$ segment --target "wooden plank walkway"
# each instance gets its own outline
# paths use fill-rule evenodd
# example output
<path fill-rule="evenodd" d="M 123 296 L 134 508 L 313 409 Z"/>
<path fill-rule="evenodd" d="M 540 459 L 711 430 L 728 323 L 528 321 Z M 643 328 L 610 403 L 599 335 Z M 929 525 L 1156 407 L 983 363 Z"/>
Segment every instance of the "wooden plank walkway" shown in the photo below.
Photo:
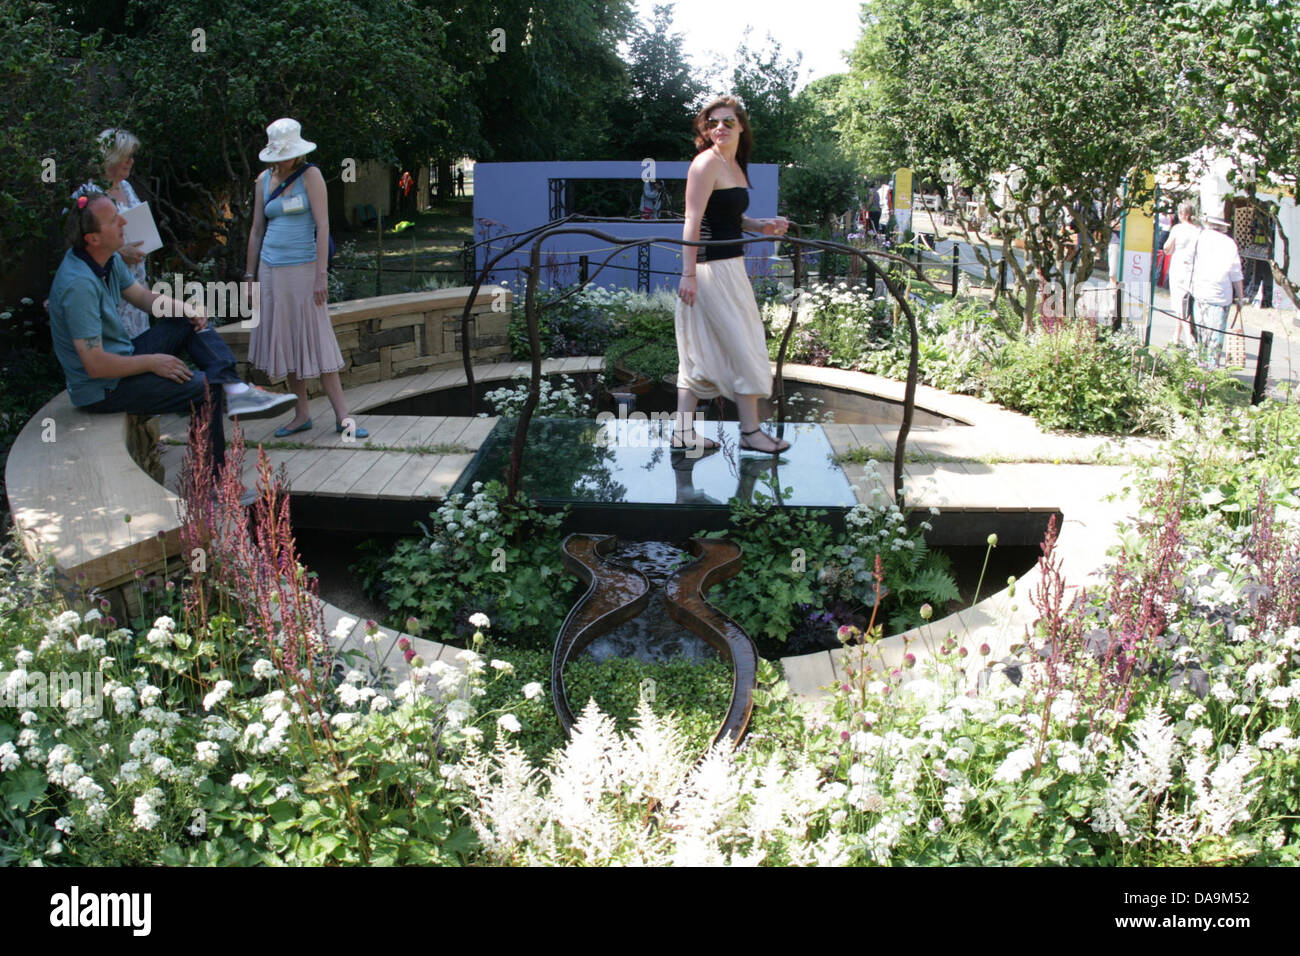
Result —
<path fill-rule="evenodd" d="M 392 401 L 465 385 L 465 372 L 457 367 L 355 387 L 346 392 L 357 426 L 368 430 L 370 436 L 362 441 L 334 431 L 332 409 L 324 395 L 309 402 L 314 429 L 277 440 L 272 433 L 287 421 L 286 417 L 242 423 L 248 452 L 243 481 L 250 488 L 255 482 L 256 448 L 263 445 L 275 466 L 284 465 L 290 493 L 342 498 L 355 497 L 382 500 L 438 499 L 446 496 L 498 420 L 492 417 L 381 415 L 366 413 Z M 176 415 L 159 416 L 167 488 L 176 489 L 189 419 Z M 576 357 L 544 360 L 542 374 L 602 372 L 603 358 Z M 530 365 L 524 361 L 476 367 L 476 382 L 504 383 L 529 372 Z"/>

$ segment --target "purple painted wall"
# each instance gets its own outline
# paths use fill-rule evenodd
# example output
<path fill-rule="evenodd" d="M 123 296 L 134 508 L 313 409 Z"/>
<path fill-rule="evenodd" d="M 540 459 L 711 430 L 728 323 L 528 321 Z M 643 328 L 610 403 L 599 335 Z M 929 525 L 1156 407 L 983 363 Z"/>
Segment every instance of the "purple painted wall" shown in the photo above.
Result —
<path fill-rule="evenodd" d="M 474 198 L 475 242 L 543 225 L 551 220 L 551 180 L 610 179 L 641 180 L 643 163 L 636 161 L 477 163 L 475 167 Z M 612 247 L 594 237 L 579 235 L 562 235 L 549 238 L 542 244 L 543 284 L 565 285 L 578 281 L 578 255 L 587 254 L 592 275 Z M 775 164 L 750 164 L 749 175 L 752 187 L 747 215 L 754 218 L 777 216 L 778 168 Z M 650 248 L 650 289 L 676 288 L 680 272 L 680 244 L 656 244 Z M 681 239 L 681 222 L 647 220 L 643 223 L 594 223 L 594 228 L 628 239 L 657 236 Z M 638 251 L 633 249 L 618 253 L 604 270 L 594 277 L 593 284 L 637 288 Z M 746 247 L 747 269 L 752 276 L 771 272 L 769 259 L 776 244 L 755 243 Z M 504 260 L 489 278 L 491 282 L 523 280 L 516 267 L 528 263 L 530 245 Z M 686 162 L 658 162 L 653 174 L 659 180 L 683 180 L 690 165 Z M 475 268 L 482 268 L 489 255 L 502 251 L 503 242 L 479 248 Z"/>

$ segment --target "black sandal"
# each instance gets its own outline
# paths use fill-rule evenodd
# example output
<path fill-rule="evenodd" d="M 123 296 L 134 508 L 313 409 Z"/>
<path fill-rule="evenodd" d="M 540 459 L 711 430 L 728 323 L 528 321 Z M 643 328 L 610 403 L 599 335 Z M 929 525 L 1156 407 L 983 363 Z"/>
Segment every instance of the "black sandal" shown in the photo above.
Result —
<path fill-rule="evenodd" d="M 745 436 L 752 435 L 760 432 L 762 428 L 758 428 L 748 431 L 742 431 L 739 446 L 740 450 L 749 451 L 776 456 L 786 451 L 791 447 L 789 442 L 782 439 L 771 438 L 778 446 L 769 450 L 756 448 L 745 441 Z"/>
<path fill-rule="evenodd" d="M 715 452 L 721 447 L 718 443 L 705 437 L 696 435 L 697 442 L 692 443 L 678 442 L 678 435 L 674 432 L 670 440 L 670 448 L 674 451 L 684 451 L 699 448 L 702 452 L 707 453 Z"/>

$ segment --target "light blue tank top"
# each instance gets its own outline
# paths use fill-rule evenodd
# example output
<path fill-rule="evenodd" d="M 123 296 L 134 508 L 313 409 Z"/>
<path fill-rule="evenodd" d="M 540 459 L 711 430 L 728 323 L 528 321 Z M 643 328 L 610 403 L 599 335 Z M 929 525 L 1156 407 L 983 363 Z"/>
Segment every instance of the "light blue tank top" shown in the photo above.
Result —
<path fill-rule="evenodd" d="M 307 192 L 304 173 L 265 206 L 267 226 L 260 253 L 261 261 L 270 266 L 295 265 L 316 261 L 316 237 L 315 222 Z M 270 194 L 270 170 L 263 173 L 262 193 L 264 197 Z"/>

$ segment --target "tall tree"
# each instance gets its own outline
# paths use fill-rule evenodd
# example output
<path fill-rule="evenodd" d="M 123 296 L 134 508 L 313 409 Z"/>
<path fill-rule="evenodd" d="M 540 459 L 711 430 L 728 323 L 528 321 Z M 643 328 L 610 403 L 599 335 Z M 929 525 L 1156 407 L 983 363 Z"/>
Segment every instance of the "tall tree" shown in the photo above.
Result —
<path fill-rule="evenodd" d="M 843 213 L 855 204 L 862 180 L 859 164 L 844 148 L 841 129 L 845 120 L 844 89 L 850 82 L 846 74 L 838 74 L 815 80 L 797 94 L 795 107 L 800 119 L 797 129 L 794 162 L 781 169 L 780 180 L 781 203 L 786 214 L 799 222 L 827 227 L 832 216 Z"/>
<path fill-rule="evenodd" d="M 780 44 L 768 35 L 766 48 L 751 47 L 749 40 L 750 31 L 747 27 L 736 55 L 737 61 L 732 72 L 732 91 L 744 104 L 756 139 L 752 162 L 785 164 L 796 160 L 801 114 L 796 95 L 801 69 L 802 54 L 796 53 L 793 58 L 783 56 Z"/>
<path fill-rule="evenodd" d="M 42 251 L 53 252 L 62 243 L 43 241 L 57 234 L 61 211 L 68 206 L 71 191 L 82 182 L 98 154 L 94 134 L 104 127 L 102 120 L 91 113 L 84 93 L 87 74 L 95 62 L 95 42 L 59 25 L 57 8 L 41 2 L 13 2 L 0 5 L 0 107 L 5 143 L 5 161 L 0 164 L 0 278 L 41 272 Z"/>
<path fill-rule="evenodd" d="M 885 125 L 882 134 L 857 138 L 869 167 L 887 160 L 873 151 L 901 145 L 905 154 L 891 158 L 933 178 L 952 177 L 972 186 L 1000 227 L 1004 254 L 1017 277 L 1017 305 L 1028 322 L 1032 315 L 1039 272 L 1061 279 L 1086 279 L 1118 213 L 1121 183 L 1132 176 L 1128 200 L 1139 198 L 1136 174 L 1167 158 L 1185 138 L 1164 93 L 1164 69 L 1154 56 L 1161 25 L 1143 0 L 872 0 L 864 5 L 864 34 L 854 55 L 854 76 L 875 108 L 871 120 Z M 1011 254 L 1012 237 L 1023 241 L 1029 266 L 1023 269 Z M 1073 312 L 1076 290 L 1067 288 L 1066 305 Z"/>
<path fill-rule="evenodd" d="M 1300 174 L 1300 75 L 1300 12 L 1295 3 L 1275 0 L 1187 0 L 1172 7 L 1165 22 L 1167 40 L 1161 51 L 1168 70 L 1169 93 L 1177 97 L 1188 124 L 1208 143 L 1235 161 L 1234 185 L 1277 221 L 1277 201 L 1260 201 L 1255 193 L 1289 191 L 1295 198 Z M 1274 279 L 1297 301 L 1297 289 L 1288 276 L 1293 245 L 1300 236 L 1288 236 L 1277 222 L 1281 242 L 1281 257 L 1273 262 Z"/>
<path fill-rule="evenodd" d="M 486 158 L 498 161 L 601 159 L 613 138 L 625 135 L 616 108 L 625 100 L 626 68 L 618 54 L 618 45 L 628 37 L 634 17 L 630 0 L 550 0 L 542 5 L 530 0 L 498 0 L 488 48 L 497 58 L 488 63 L 479 98 Z"/>
<path fill-rule="evenodd" d="M 443 22 L 436 12 L 397 0 L 287 0 L 271 3 L 235 0 L 133 0 L 126 16 L 129 36 L 117 44 L 123 87 L 121 116 L 111 118 L 131 127 L 142 140 L 153 192 L 161 204 L 160 226 L 189 270 L 205 258 L 216 259 L 220 273 L 241 273 L 249 222 L 253 179 L 260 166 L 256 155 L 265 143 L 265 125 L 280 116 L 294 116 L 320 148 L 312 156 L 330 181 L 346 169 L 345 160 L 397 159 L 399 148 L 415 131 L 447 114 L 444 91 L 455 86 L 456 77 L 443 56 Z"/>
<path fill-rule="evenodd" d="M 638 23 L 634 29 L 627 60 L 629 97 L 625 110 L 627 118 L 626 138 L 618 137 L 612 145 L 612 156 L 631 159 L 655 158 L 665 160 L 679 160 L 692 157 L 694 152 L 691 126 L 697 103 L 704 91 L 682 51 L 682 34 L 671 32 L 674 5 L 655 5 L 652 22 L 648 25 Z"/>

